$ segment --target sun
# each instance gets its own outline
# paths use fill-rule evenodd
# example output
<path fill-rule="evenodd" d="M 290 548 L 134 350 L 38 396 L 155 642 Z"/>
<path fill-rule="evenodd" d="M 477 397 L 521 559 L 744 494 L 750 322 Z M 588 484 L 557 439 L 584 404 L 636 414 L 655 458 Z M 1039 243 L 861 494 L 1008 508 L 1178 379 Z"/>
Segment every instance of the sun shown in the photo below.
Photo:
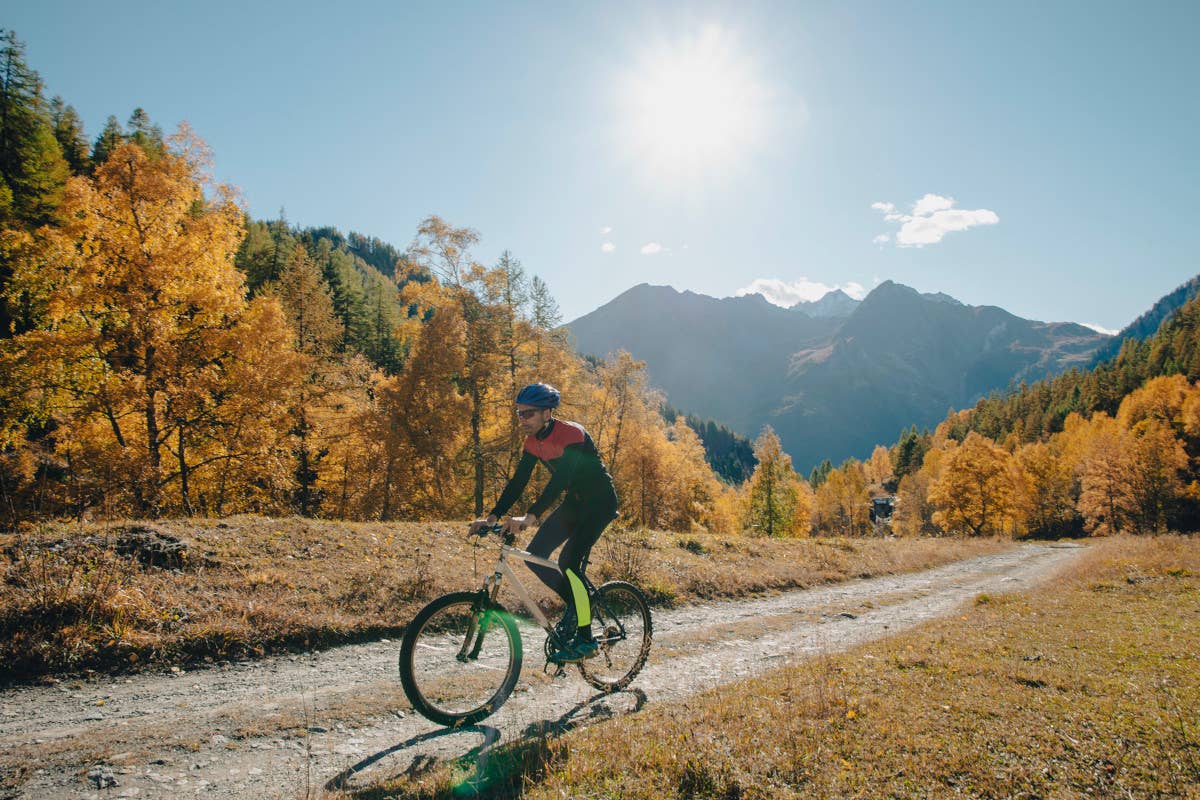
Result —
<path fill-rule="evenodd" d="M 620 107 L 617 122 L 619 134 L 629 155 L 642 164 L 656 178 L 697 177 L 733 169 L 760 146 L 765 135 L 768 94 L 751 58 L 739 51 L 736 37 L 725 29 L 711 24 L 692 37 L 658 44 L 635 61 L 617 84 Z"/>

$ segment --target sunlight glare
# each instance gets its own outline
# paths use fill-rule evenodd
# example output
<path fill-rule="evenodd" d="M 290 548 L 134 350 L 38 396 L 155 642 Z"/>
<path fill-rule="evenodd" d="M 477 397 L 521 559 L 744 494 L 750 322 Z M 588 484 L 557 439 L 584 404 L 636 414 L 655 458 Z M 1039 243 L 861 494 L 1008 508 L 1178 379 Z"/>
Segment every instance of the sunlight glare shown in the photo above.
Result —
<path fill-rule="evenodd" d="M 734 168 L 760 144 L 764 135 L 767 92 L 750 59 L 738 51 L 736 39 L 726 30 L 711 24 L 693 38 L 661 44 L 644 55 L 620 81 L 622 112 L 620 121 L 622 136 L 631 155 L 659 178 L 693 177 Z"/>

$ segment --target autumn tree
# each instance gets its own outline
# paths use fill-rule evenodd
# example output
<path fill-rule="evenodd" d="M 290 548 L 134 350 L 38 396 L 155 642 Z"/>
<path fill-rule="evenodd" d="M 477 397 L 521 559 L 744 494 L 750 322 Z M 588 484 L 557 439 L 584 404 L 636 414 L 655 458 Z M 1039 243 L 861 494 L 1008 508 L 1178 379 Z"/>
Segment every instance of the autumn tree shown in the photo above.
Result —
<path fill-rule="evenodd" d="M 942 535 L 946 532 L 934 522 L 935 507 L 929 499 L 929 488 L 939 479 L 948 456 L 958 446 L 957 442 L 949 441 L 925 453 L 920 468 L 901 479 L 897 493 L 897 502 L 891 525 L 893 532 L 904 536 Z"/>
<path fill-rule="evenodd" d="M 1133 430 L 1132 461 L 1129 479 L 1134 511 L 1133 523 L 1137 533 L 1164 533 L 1175 511 L 1183 489 L 1181 475 L 1188 465 L 1188 459 L 1183 446 L 1168 423 L 1157 419 L 1148 419 L 1136 424 Z"/>
<path fill-rule="evenodd" d="M 229 425 L 222 413 L 245 389 L 231 378 L 232 368 L 255 342 L 274 342 L 283 338 L 268 328 L 287 329 L 280 315 L 259 308 L 249 317 L 241 275 L 233 266 L 233 254 L 242 235 L 242 214 L 229 187 L 211 186 L 211 197 L 205 194 L 207 151 L 186 127 L 170 142 L 170 150 L 155 160 L 136 144 L 122 142 L 96 170 L 94 179 L 72 178 L 63 205 L 65 224 L 42 242 L 35 256 L 24 259 L 14 282 L 28 295 L 42 298 L 44 312 L 38 326 L 12 343 L 41 367 L 39 393 L 58 409 L 60 449 L 120 461 L 136 512 L 151 513 L 165 507 L 164 488 L 169 484 L 184 512 L 191 510 L 193 471 L 233 458 L 248 461 L 261 454 L 243 451 L 221 453 L 218 430 Z M 273 403 L 287 396 L 287 387 L 273 386 L 267 394 L 260 383 L 256 403 Z M 274 364 L 286 366 L 290 357 L 286 351 L 273 354 Z M 251 317 L 259 328 L 253 336 L 244 328 Z M 81 436 L 89 441 L 73 451 Z"/>
<path fill-rule="evenodd" d="M 1077 506 L 1085 521 L 1085 527 L 1088 532 L 1099 535 L 1116 534 L 1131 528 L 1136 511 L 1131 482 L 1131 434 L 1114 419 L 1103 413 L 1096 413 L 1086 426 L 1086 452 L 1081 463 L 1081 491 Z"/>
<path fill-rule="evenodd" d="M 337 357 L 345 330 L 337 318 L 329 289 L 305 248 L 297 247 L 279 279 L 276 291 L 285 308 L 294 336 L 292 344 L 302 359 L 303 379 L 297 388 L 293 409 L 296 468 L 295 506 L 302 516 L 312 516 L 320 505 L 321 499 L 316 489 L 320 464 L 327 452 L 321 443 L 322 431 L 321 421 L 326 401 L 340 383 L 341 362 Z"/>
<path fill-rule="evenodd" d="M 1076 509 L 1075 477 L 1071 462 L 1062 455 L 1059 441 L 1028 444 L 1018 449 L 1014 457 L 1014 475 L 1021 526 L 1028 534 L 1036 536 L 1062 536 L 1077 530 L 1078 520 Z"/>
<path fill-rule="evenodd" d="M 864 467 L 865 476 L 869 484 L 877 485 L 882 488 L 893 478 L 893 467 L 888 449 L 881 445 L 877 445 L 872 452 L 871 458 Z"/>
<path fill-rule="evenodd" d="M 1013 514 L 1015 494 L 1009 464 L 1010 454 L 973 430 L 963 442 L 948 458 L 941 476 L 930 488 L 929 498 L 937 510 L 934 515 L 935 523 L 950 531 L 964 530 L 974 535 L 997 535 L 1004 532 Z"/>
<path fill-rule="evenodd" d="M 814 491 L 813 508 L 814 528 L 820 532 L 847 536 L 864 535 L 870 529 L 869 511 L 870 495 L 861 463 L 852 460 L 828 472 L 820 486 Z"/>
<path fill-rule="evenodd" d="M 647 410 L 646 399 L 650 393 L 645 370 L 645 362 L 636 360 L 627 352 L 622 350 L 615 354 L 610 354 L 597 369 L 598 396 L 593 402 L 594 428 L 594 437 L 606 464 L 615 475 L 621 465 L 625 447 L 628 443 L 628 427 L 646 423 Z"/>
<path fill-rule="evenodd" d="M 534 343 L 535 351 L 533 356 L 535 363 L 542 363 L 544 349 L 563 349 L 569 347 L 566 330 L 562 326 L 562 316 L 558 306 L 547 285 L 540 277 L 534 275 L 530 285 L 531 324 L 538 335 Z"/>
<path fill-rule="evenodd" d="M 434 314 L 445 313 L 452 306 L 461 323 L 462 373 L 459 378 L 463 392 L 469 404 L 470 458 L 474 474 L 472 504 L 475 515 L 483 513 L 486 470 L 489 453 L 484 441 L 484 428 L 490 391 L 498 368 L 496 316 L 485 302 L 487 291 L 487 270 L 472 258 L 470 250 L 479 240 L 478 233 L 468 228 L 455 228 L 439 217 L 431 216 L 423 221 L 407 254 L 411 262 L 436 277 L 441 286 L 440 296 L 430 305 Z"/>
<path fill-rule="evenodd" d="M 747 527 L 762 535 L 772 537 L 785 535 L 793 529 L 800 493 L 798 486 L 799 480 L 794 471 L 790 457 L 783 450 L 780 440 L 771 427 L 766 426 L 756 441 L 754 453 L 758 463 L 750 479 L 747 494 Z"/>

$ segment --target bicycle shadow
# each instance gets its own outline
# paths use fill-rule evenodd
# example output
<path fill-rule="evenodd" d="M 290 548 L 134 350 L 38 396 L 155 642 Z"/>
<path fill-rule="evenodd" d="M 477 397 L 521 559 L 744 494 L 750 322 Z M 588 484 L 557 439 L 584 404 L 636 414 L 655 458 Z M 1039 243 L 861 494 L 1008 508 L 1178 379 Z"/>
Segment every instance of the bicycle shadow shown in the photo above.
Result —
<path fill-rule="evenodd" d="M 507 796 L 506 788 L 514 797 L 528 780 L 536 781 L 563 758 L 551 745 L 552 741 L 579 727 L 639 711 L 648 700 L 642 689 L 634 688 L 616 693 L 599 693 L 577 704 L 555 719 L 529 723 L 515 740 L 502 744 L 503 733 L 498 729 L 487 725 L 447 728 L 422 734 L 368 756 L 334 776 L 325 785 L 325 790 L 343 792 L 345 797 L 363 800 L 384 796 L 397 799 L 409 797 L 433 800 L 487 796 Z M 350 786 L 354 778 L 384 759 L 421 745 L 464 733 L 481 735 L 483 740 L 460 755 L 445 758 L 416 752 L 407 768 L 364 786 Z M 444 764 L 451 775 L 470 771 L 467 775 L 433 791 L 419 784 L 419 779 Z M 383 795 L 379 786 L 383 781 L 411 783 L 411 791 L 389 786 Z M 628 708 L 615 710 L 611 700 L 618 699 L 633 699 Z"/>

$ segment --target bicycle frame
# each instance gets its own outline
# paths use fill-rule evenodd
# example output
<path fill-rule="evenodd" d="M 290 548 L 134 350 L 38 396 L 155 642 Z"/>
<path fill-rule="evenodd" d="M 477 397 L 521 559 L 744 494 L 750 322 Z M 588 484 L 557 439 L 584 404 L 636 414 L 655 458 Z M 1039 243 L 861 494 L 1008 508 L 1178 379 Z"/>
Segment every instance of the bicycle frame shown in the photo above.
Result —
<path fill-rule="evenodd" d="M 562 575 L 562 570 L 558 563 L 513 546 L 507 543 L 512 539 L 505 537 L 500 546 L 500 555 L 495 572 L 484 580 L 481 591 L 485 593 L 492 602 L 496 601 L 500 586 L 505 575 L 511 580 L 524 607 L 530 611 L 538 623 L 554 640 L 554 629 L 548 618 L 543 614 L 539 605 L 531 597 L 528 591 L 507 559 L 511 556 L 528 564 L 536 564 L 550 568 Z M 624 640 L 626 633 L 623 624 L 607 607 L 594 584 L 588 579 L 585 572 L 581 577 L 589 598 L 593 603 L 593 614 L 616 624 L 617 632 L 611 641 Z"/>
<path fill-rule="evenodd" d="M 501 544 L 499 560 L 495 572 L 484 580 L 483 589 L 494 602 L 505 575 L 511 580 L 524 607 L 528 609 L 543 629 L 552 630 L 551 624 L 538 605 L 532 598 L 506 557 L 511 556 L 529 564 L 536 564 L 550 568 L 562 574 L 562 570 L 556 562 L 533 554 L 507 544 Z M 592 588 L 589 581 L 587 585 L 590 594 Z"/>

